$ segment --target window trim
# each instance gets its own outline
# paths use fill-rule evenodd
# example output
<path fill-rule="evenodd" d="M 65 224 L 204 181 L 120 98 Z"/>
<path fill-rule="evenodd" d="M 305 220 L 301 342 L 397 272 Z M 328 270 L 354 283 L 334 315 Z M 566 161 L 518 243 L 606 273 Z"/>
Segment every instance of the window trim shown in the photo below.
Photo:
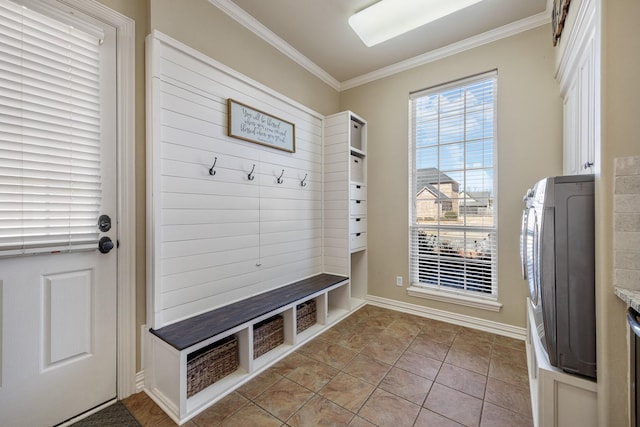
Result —
<path fill-rule="evenodd" d="M 408 108 L 409 124 L 408 122 L 409 145 L 409 225 L 408 229 L 409 239 L 409 268 L 411 284 L 406 293 L 410 296 L 457 304 L 496 312 L 501 310 L 502 304 L 498 302 L 499 293 L 498 276 L 498 172 L 497 164 L 498 124 L 498 93 L 497 70 L 489 71 L 410 93 Z M 412 261 L 414 248 L 412 235 L 417 224 L 415 223 L 416 195 L 415 181 L 417 172 L 416 157 L 417 158 L 414 122 L 413 101 L 420 97 L 442 92 L 490 78 L 494 78 L 494 115 L 493 156 L 493 185 L 494 193 L 493 198 L 494 220 L 493 231 L 495 238 L 494 246 L 495 254 L 492 262 L 492 293 L 487 295 L 466 290 L 450 289 L 445 286 L 419 283 L 414 280 L 415 268 Z"/>
<path fill-rule="evenodd" d="M 496 312 L 500 311 L 502 307 L 502 304 L 492 297 L 490 299 L 479 296 L 471 296 L 467 294 L 458 293 L 453 290 L 442 291 L 444 290 L 419 285 L 411 284 L 411 286 L 407 288 L 407 295 L 426 299 L 449 303 L 475 308 Z"/>

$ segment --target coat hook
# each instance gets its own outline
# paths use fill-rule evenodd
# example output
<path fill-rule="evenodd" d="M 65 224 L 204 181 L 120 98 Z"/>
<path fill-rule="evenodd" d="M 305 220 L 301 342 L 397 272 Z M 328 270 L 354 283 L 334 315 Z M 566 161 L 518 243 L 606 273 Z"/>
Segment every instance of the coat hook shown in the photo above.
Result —
<path fill-rule="evenodd" d="M 283 168 L 281 175 L 277 178 L 277 182 L 278 184 L 282 184 L 283 183 L 283 179 L 282 178 L 284 173 L 284 169 Z"/>
<path fill-rule="evenodd" d="M 249 172 L 248 176 L 248 180 L 251 181 L 253 181 L 255 179 L 255 175 L 254 177 L 253 173 L 255 169 L 255 165 L 254 163 L 251 171 L 252 172 Z"/>
<path fill-rule="evenodd" d="M 304 181 L 307 179 L 307 175 L 309 175 L 305 173 L 305 177 L 301 180 L 300 184 L 302 187 L 306 187 L 307 183 Z"/>
<path fill-rule="evenodd" d="M 212 166 L 209 170 L 209 174 L 213 176 L 214 175 L 216 174 L 216 170 L 215 172 L 214 168 L 217 162 L 217 157 L 215 157 L 214 160 L 214 162 Z"/>

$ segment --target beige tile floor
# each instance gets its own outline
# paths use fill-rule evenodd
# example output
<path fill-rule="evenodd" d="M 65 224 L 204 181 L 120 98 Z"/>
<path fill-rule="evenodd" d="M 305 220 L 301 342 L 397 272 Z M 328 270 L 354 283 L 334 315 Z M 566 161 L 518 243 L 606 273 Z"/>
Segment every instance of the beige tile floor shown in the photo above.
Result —
<path fill-rule="evenodd" d="M 532 426 L 524 342 L 450 324 L 372 306 L 365 306 L 188 422 L 185 426 L 286 426 L 291 427 L 314 426 L 378 426 L 382 427 L 427 426 Z M 171 426 L 175 425 L 145 393 L 138 393 L 123 402 L 143 426 Z"/>

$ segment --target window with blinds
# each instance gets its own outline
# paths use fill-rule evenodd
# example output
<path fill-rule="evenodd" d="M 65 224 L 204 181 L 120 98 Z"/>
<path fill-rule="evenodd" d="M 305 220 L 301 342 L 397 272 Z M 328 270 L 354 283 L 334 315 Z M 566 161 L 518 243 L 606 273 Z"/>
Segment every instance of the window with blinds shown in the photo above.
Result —
<path fill-rule="evenodd" d="M 89 34 L 9 1 L 1 0 L 0 5 L 0 163 L 0 256 L 6 256 L 96 248 L 98 239 L 97 219 L 101 201 L 100 156 L 99 35 Z"/>
<path fill-rule="evenodd" d="M 475 296 L 497 298 L 497 208 L 495 165 L 496 157 L 496 71 L 412 94 L 410 98 L 411 127 L 410 226 L 410 271 L 412 285 L 435 288 Z"/>

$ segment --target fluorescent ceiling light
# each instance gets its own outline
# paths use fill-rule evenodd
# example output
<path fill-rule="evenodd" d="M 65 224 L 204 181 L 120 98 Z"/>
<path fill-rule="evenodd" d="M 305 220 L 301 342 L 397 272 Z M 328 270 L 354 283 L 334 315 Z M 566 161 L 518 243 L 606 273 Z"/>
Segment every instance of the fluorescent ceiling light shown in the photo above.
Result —
<path fill-rule="evenodd" d="M 382 0 L 351 16 L 348 21 L 350 25 L 366 46 L 370 47 L 397 36 L 474 4 L 482 0 Z"/>

